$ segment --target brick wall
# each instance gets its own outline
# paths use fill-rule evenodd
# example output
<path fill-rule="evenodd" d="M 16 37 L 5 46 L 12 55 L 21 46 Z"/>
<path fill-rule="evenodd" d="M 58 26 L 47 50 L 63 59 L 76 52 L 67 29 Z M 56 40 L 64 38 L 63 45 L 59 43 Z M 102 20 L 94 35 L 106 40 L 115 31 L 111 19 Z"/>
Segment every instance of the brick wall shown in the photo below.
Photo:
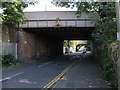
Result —
<path fill-rule="evenodd" d="M 19 36 L 17 37 L 19 37 L 18 48 L 18 55 L 21 60 L 28 63 L 33 61 L 40 60 L 44 58 L 46 58 L 56 56 L 62 54 L 63 49 L 61 48 L 63 48 L 62 45 L 63 44 L 62 41 L 63 40 L 51 39 L 45 35 L 42 35 L 38 34 L 25 31 L 21 31 L 23 32 L 19 32 Z"/>

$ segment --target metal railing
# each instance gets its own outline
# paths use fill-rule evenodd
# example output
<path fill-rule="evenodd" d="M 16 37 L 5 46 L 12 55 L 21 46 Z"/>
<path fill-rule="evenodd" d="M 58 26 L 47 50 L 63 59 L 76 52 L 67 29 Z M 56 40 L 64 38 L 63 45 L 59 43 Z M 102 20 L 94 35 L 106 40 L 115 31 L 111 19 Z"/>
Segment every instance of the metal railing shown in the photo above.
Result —
<path fill-rule="evenodd" d="M 87 22 L 92 22 L 96 20 L 97 19 L 59 19 L 60 22 L 63 22 L 64 20 L 64 25 L 63 26 L 66 27 L 70 25 L 67 25 L 71 23 L 69 22 L 74 22 L 74 25 L 71 25 L 76 27 L 80 26 L 78 25 L 80 22 L 84 22 L 84 24 L 85 28 L 87 26 Z M 26 27 L 31 27 L 30 23 L 33 22 L 37 23 L 36 24 L 36 27 L 40 27 L 40 23 L 43 22 L 44 22 L 44 26 L 47 27 L 51 26 L 50 25 L 49 26 L 50 22 L 54 22 L 54 25 L 53 25 L 55 28 L 56 24 L 55 22 L 57 22 L 57 19 L 42 19 L 40 20 L 26 20 L 24 21 L 26 25 Z M 62 25 L 60 26 L 62 27 Z M 92 25 L 92 24 L 91 23 L 91 25 Z"/>

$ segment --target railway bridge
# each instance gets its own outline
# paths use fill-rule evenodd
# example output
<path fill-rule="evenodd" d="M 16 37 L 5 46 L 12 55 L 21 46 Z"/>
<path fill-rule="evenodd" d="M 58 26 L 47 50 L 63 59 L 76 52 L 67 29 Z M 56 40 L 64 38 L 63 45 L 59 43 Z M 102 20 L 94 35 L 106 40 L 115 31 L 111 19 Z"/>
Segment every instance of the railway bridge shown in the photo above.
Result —
<path fill-rule="evenodd" d="M 20 24 L 19 26 L 22 30 L 23 31 L 19 33 L 19 40 L 18 47 L 20 48 L 18 52 L 19 55 L 18 56 L 24 60 L 30 60 L 37 59 L 54 56 L 59 55 L 61 55 L 63 52 L 63 41 L 66 40 L 92 40 L 91 33 L 94 29 L 94 22 L 96 18 L 96 15 L 92 13 L 87 14 L 83 13 L 82 13 L 80 18 L 78 20 L 76 13 L 76 11 L 41 11 L 39 12 L 25 12 L 25 16 L 29 19 L 27 20 L 26 20 L 24 24 Z M 59 22 L 59 25 L 57 25 L 57 22 Z"/>

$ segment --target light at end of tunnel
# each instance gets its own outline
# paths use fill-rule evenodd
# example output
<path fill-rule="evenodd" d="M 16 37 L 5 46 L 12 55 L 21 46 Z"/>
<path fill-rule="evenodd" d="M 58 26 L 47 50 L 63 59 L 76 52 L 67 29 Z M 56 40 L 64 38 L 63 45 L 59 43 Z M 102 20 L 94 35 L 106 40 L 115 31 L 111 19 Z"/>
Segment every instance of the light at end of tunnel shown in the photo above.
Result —
<path fill-rule="evenodd" d="M 10 42 L 10 40 L 7 41 Z"/>

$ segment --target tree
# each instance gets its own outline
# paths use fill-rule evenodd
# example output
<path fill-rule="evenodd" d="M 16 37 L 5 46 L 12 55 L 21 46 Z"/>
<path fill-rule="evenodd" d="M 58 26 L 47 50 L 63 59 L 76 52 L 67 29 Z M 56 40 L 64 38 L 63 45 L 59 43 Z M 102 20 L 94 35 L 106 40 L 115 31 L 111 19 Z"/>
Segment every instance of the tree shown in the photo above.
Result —
<path fill-rule="evenodd" d="M 24 0 L 21 2 L 17 1 L 13 2 L 2 2 L 2 6 L 3 12 L 1 16 L 2 16 L 3 24 L 8 25 L 14 25 L 18 27 L 19 23 L 23 23 L 25 19 L 27 19 L 24 15 L 23 9 L 27 7 L 28 7 L 29 3 L 30 4 L 34 5 L 36 2 L 37 1 L 33 2 L 25 2 Z"/>
<path fill-rule="evenodd" d="M 92 36 L 94 39 L 95 46 L 96 45 L 100 45 L 110 43 L 116 40 L 117 38 L 116 34 L 117 32 L 116 21 L 115 2 L 67 2 L 53 1 L 52 3 L 57 6 L 65 7 L 69 8 L 68 7 L 74 8 L 75 6 L 77 9 L 76 16 L 77 14 L 78 18 L 80 17 L 82 12 L 88 13 L 91 12 L 96 13 L 98 16 L 98 20 L 97 20 L 95 25 L 95 29 L 92 34 Z"/>
<path fill-rule="evenodd" d="M 94 39 L 94 46 L 101 46 L 102 53 L 95 52 L 99 54 L 100 55 L 101 53 L 101 56 L 97 58 L 100 59 L 101 73 L 104 77 L 107 81 L 108 80 L 110 86 L 114 88 L 117 88 L 118 86 L 118 81 L 117 64 L 117 60 L 112 61 L 111 58 L 112 48 L 109 48 L 109 51 L 108 48 L 107 44 L 111 43 L 115 41 L 116 41 L 117 37 L 116 35 L 117 31 L 116 18 L 115 2 L 74 2 L 70 3 L 58 2 L 54 2 L 52 3 L 58 6 L 62 6 L 69 7 L 74 8 L 72 7 L 77 7 L 77 14 L 79 18 L 82 12 L 90 13 L 88 12 L 96 12 L 94 13 L 98 14 L 98 20 L 97 20 L 95 25 L 95 29 L 92 34 L 92 36 Z M 104 47 L 105 49 L 105 50 L 103 49 Z M 116 51 L 115 51 L 116 53 L 118 52 Z M 117 51 L 117 48 L 116 49 Z"/>

